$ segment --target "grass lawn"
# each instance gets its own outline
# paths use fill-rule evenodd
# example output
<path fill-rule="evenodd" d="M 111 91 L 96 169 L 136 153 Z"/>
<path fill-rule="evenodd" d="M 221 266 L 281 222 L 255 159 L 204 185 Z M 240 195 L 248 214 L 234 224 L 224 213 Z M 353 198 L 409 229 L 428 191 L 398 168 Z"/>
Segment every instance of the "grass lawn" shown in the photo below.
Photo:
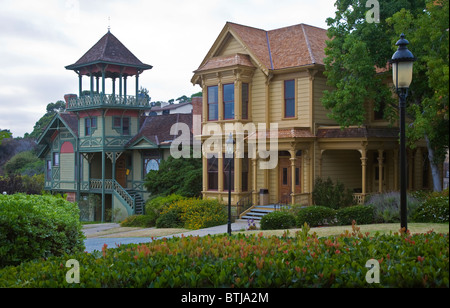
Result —
<path fill-rule="evenodd" d="M 437 233 L 449 233 L 449 223 L 408 223 L 408 229 L 413 233 L 425 233 L 428 231 L 433 230 Z M 381 234 L 398 232 L 400 228 L 400 223 L 390 223 L 388 224 L 380 224 L 358 225 L 362 233 L 369 232 L 374 235 L 377 231 Z M 319 237 L 323 237 L 342 234 L 345 230 L 352 231 L 351 225 L 347 226 L 339 226 L 321 227 L 311 228 L 310 233 L 316 232 Z M 244 231 L 234 232 L 232 233 L 256 234 L 263 233 L 263 236 L 273 236 L 271 235 L 282 236 L 286 230 L 253 230 L 251 231 Z M 294 229 L 289 229 L 290 234 L 293 235 L 302 229 L 296 228 Z"/>

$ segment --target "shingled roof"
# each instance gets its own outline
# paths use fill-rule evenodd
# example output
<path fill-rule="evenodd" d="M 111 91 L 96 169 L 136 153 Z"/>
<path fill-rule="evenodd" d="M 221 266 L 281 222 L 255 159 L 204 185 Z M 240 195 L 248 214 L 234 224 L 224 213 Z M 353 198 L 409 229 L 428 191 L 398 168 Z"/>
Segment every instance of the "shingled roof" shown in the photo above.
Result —
<path fill-rule="evenodd" d="M 304 24 L 300 24 L 268 31 L 234 23 L 227 22 L 224 28 L 212 48 L 195 73 L 209 69 L 221 68 L 225 65 L 238 64 L 250 66 L 248 63 L 249 59 L 244 58 L 244 55 L 237 54 L 239 59 L 232 56 L 221 56 L 215 54 L 214 49 L 221 40 L 225 40 L 228 36 L 224 34 L 230 33 L 237 39 L 249 53 L 253 60 L 263 66 L 263 71 L 277 70 L 316 64 L 323 65 L 324 63 L 326 42 L 328 39 L 327 30 L 320 28 Z"/>
<path fill-rule="evenodd" d="M 152 143 L 156 146 L 170 145 L 174 139 L 178 138 L 180 134 L 177 130 L 178 135 L 171 135 L 170 132 L 172 126 L 179 123 L 183 123 L 187 125 L 190 130 L 190 135 L 189 137 L 192 141 L 192 114 L 166 114 L 168 115 L 152 116 L 145 117 L 141 127 L 137 135 L 136 135 L 127 143 L 126 147 L 132 147 L 138 143 L 142 140 L 145 140 Z M 189 140 L 185 140 L 186 142 Z"/>
<path fill-rule="evenodd" d="M 107 63 L 133 67 L 143 69 L 150 69 L 153 67 L 142 62 L 130 51 L 109 31 L 92 47 L 75 63 L 66 67 L 66 69 L 75 69 L 89 65 L 99 63 Z"/>

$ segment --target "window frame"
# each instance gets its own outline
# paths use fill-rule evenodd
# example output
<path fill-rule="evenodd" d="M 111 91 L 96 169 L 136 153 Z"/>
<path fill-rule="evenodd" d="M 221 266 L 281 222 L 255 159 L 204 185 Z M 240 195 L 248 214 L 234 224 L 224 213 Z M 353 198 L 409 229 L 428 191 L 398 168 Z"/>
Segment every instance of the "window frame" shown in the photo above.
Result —
<path fill-rule="evenodd" d="M 92 136 L 95 130 L 96 128 L 97 130 L 97 117 L 86 117 L 84 121 L 85 127 L 85 136 Z"/>
<path fill-rule="evenodd" d="M 218 191 L 219 187 L 219 159 L 217 155 L 211 154 L 212 155 L 207 155 L 207 161 L 206 165 L 207 169 L 207 190 L 210 191 Z M 213 169 L 214 165 L 216 167 L 214 171 Z M 212 179 L 212 176 L 214 176 L 214 179 Z M 215 185 L 210 185 L 213 184 Z"/>
<path fill-rule="evenodd" d="M 248 83 L 242 83 L 241 90 L 241 115 L 242 119 L 248 120 L 249 118 L 249 112 L 250 88 L 250 84 Z M 244 85 L 246 85 L 246 96 L 244 96 Z M 245 113 L 244 111 L 245 109 Z"/>
<path fill-rule="evenodd" d="M 283 81 L 283 118 L 286 119 L 293 119 L 297 118 L 297 99 L 296 90 L 297 88 L 296 83 L 296 79 L 289 79 Z M 292 82 L 293 84 L 293 91 L 292 96 L 287 96 L 287 88 L 286 84 Z M 287 113 L 290 108 L 288 110 L 288 102 L 293 105 L 293 115 L 289 114 L 289 116 Z"/>
<path fill-rule="evenodd" d="M 235 99 L 236 101 L 235 94 L 235 87 L 234 83 L 228 83 L 222 85 L 222 94 L 223 114 L 223 119 L 226 120 L 234 120 L 235 118 Z M 228 101 L 225 100 L 226 96 L 226 87 L 227 88 L 227 94 L 228 92 L 229 90 L 231 95 L 232 96 L 232 100 L 228 100 Z M 227 105 L 230 110 L 232 115 L 230 116 L 232 117 L 227 117 Z M 228 90 L 230 88 L 232 89 Z M 231 109 L 230 107 L 231 104 Z"/>
<path fill-rule="evenodd" d="M 219 97 L 218 92 L 219 88 L 218 85 L 213 85 L 215 86 L 208 86 L 207 89 L 207 120 L 210 121 L 217 121 L 219 118 Z M 216 90 L 214 94 L 215 94 L 214 101 L 211 101 L 211 96 L 210 89 L 212 89 L 215 88 Z M 215 116 L 213 119 L 211 116 L 211 106 L 214 105 L 215 105 Z"/>

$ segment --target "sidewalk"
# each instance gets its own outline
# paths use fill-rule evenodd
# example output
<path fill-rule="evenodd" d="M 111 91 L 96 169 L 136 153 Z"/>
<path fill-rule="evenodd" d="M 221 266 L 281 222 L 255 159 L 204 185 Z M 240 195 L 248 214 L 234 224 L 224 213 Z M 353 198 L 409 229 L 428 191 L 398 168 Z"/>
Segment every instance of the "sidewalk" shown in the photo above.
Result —
<path fill-rule="evenodd" d="M 90 238 L 85 240 L 85 251 L 92 252 L 96 250 L 101 251 L 101 250 L 105 243 L 109 248 L 114 248 L 120 244 L 143 243 L 151 242 L 153 240 L 151 238 L 141 237 L 132 237 L 130 238 Z M 187 236 L 202 236 L 227 233 L 227 225 L 221 225 L 214 227 L 196 230 L 191 231 L 178 234 L 175 234 L 162 237 L 161 238 L 181 237 L 182 235 Z M 103 230 L 114 227 L 118 224 L 101 224 L 97 225 L 90 225 L 92 226 L 84 231 L 92 233 L 98 232 L 95 230 Z M 232 231 L 246 230 L 247 226 L 247 222 L 242 221 L 238 221 L 231 224 Z"/>

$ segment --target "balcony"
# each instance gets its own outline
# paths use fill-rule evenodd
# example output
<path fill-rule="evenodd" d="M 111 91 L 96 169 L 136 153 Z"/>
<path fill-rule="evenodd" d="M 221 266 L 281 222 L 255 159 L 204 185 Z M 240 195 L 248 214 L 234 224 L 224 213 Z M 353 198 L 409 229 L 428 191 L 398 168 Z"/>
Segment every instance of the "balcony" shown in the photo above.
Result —
<path fill-rule="evenodd" d="M 70 96 L 66 99 L 67 103 L 67 111 L 75 111 L 88 109 L 107 108 L 114 108 L 137 109 L 150 109 L 150 104 L 148 98 L 143 95 L 138 97 L 129 95 L 125 96 L 104 94 L 96 94 L 92 95 L 87 95 L 80 97 L 73 95 L 67 95 Z"/>

